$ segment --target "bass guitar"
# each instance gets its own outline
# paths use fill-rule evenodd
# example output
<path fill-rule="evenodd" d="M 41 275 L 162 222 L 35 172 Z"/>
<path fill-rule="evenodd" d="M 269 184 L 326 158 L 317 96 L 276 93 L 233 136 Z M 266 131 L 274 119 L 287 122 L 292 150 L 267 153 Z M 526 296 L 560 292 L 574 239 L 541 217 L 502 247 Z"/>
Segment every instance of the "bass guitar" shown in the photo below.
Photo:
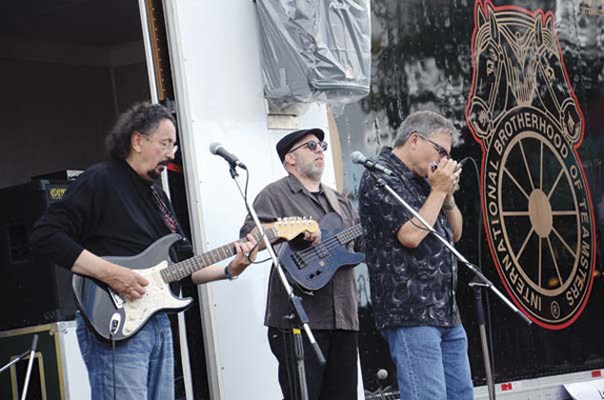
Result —
<path fill-rule="evenodd" d="M 342 231 L 343 222 L 338 213 L 327 213 L 319 223 L 322 239 L 320 244 L 309 246 L 301 241 L 283 243 L 278 251 L 279 259 L 290 278 L 302 287 L 308 290 L 317 290 L 325 286 L 332 278 L 339 268 L 358 264 L 364 260 L 364 254 L 347 251 L 346 245 L 363 233 L 362 226 L 358 224 Z"/>
<path fill-rule="evenodd" d="M 72 284 L 77 306 L 87 323 L 101 338 L 118 341 L 126 339 L 136 334 L 155 313 L 162 311 L 178 312 L 187 308 L 192 302 L 192 298 L 178 298 L 172 294 L 168 284 L 182 279 L 205 267 L 215 264 L 236 254 L 235 242 L 231 243 L 178 263 L 173 263 L 169 256 L 169 248 L 182 238 L 176 234 L 170 234 L 158 240 L 138 255 L 129 257 L 104 257 L 107 261 L 135 270 L 149 281 L 144 296 L 132 301 L 125 300 L 107 285 L 95 279 L 75 274 L 73 275 Z M 291 240 L 306 230 L 314 234 L 319 228 L 316 221 L 294 217 L 276 222 L 272 228 L 265 231 L 269 240 L 283 239 Z M 258 234 L 257 241 L 261 239 Z"/>

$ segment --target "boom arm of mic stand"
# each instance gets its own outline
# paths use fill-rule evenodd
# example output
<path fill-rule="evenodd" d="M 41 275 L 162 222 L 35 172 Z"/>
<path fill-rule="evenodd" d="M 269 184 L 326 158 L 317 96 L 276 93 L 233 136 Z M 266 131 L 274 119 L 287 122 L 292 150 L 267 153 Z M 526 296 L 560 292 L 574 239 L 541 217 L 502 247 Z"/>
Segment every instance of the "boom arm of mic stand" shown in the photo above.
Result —
<path fill-rule="evenodd" d="M 471 263 L 448 242 L 448 240 L 441 235 L 411 206 L 403 199 L 380 177 L 370 171 L 369 172 L 376 182 L 376 186 L 382 187 L 388 192 L 402 205 L 436 238 L 441 242 L 456 256 L 458 260 L 465 264 L 474 274 L 477 279 L 486 287 L 494 293 L 515 313 L 528 324 L 532 324 L 532 321 L 527 317 L 508 299 L 497 289 L 489 279 L 485 277 L 477 267 Z"/>
<path fill-rule="evenodd" d="M 30 350 L 28 350 L 19 355 L 7 364 L 1 367 L 0 369 L 0 373 L 9 368 L 9 367 L 23 359 L 26 359 L 29 354 L 30 354 Z"/>
<path fill-rule="evenodd" d="M 251 216 L 262 238 L 266 248 L 273 262 L 273 268 L 275 268 L 290 301 L 293 309 L 303 329 L 307 336 L 320 364 L 325 365 L 326 361 L 320 348 L 310 328 L 307 315 L 303 308 L 301 298 L 295 295 L 279 262 L 279 260 L 259 220 L 254 208 L 248 201 L 246 197 L 241 184 L 238 178 L 238 174 L 232 165 L 230 171 L 232 177 L 236 183 L 244 201 L 247 209 Z"/>

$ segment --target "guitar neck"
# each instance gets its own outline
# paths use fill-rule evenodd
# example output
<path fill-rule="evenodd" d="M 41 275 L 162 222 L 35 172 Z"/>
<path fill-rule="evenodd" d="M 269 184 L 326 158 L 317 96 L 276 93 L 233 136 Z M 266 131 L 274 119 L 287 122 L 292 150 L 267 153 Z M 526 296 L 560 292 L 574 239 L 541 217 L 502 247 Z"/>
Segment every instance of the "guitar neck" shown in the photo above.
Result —
<path fill-rule="evenodd" d="M 363 231 L 362 224 L 358 224 L 342 231 L 336 235 L 335 236 L 340 243 L 342 244 L 346 244 L 351 241 L 362 235 Z"/>
<path fill-rule="evenodd" d="M 161 271 L 162 278 L 167 283 L 181 280 L 189 276 L 195 272 L 209 266 L 213 265 L 230 257 L 236 254 L 236 249 L 235 244 L 245 241 L 244 239 L 232 242 L 202 254 L 174 264 Z M 277 238 L 276 229 L 270 229 L 265 231 L 270 242 Z M 255 238 L 258 243 L 263 239 L 260 234 L 256 234 Z"/>

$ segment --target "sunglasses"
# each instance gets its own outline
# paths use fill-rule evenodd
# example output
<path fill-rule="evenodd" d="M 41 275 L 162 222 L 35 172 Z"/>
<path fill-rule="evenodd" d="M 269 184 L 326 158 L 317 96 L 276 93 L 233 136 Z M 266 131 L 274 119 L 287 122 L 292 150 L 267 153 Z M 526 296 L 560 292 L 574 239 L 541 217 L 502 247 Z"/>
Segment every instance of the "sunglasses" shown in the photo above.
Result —
<path fill-rule="evenodd" d="M 305 143 L 304 143 L 290 150 L 288 153 L 291 153 L 303 147 L 308 147 L 309 150 L 313 152 L 316 151 L 317 147 L 321 147 L 322 151 L 326 151 L 328 146 L 328 143 L 324 141 L 316 142 L 318 141 L 310 141 Z"/>
<path fill-rule="evenodd" d="M 419 137 L 424 140 L 430 143 L 438 153 L 441 158 L 443 158 L 441 157 L 451 158 L 449 153 L 444 147 L 425 136 L 421 134 L 416 132 Z"/>

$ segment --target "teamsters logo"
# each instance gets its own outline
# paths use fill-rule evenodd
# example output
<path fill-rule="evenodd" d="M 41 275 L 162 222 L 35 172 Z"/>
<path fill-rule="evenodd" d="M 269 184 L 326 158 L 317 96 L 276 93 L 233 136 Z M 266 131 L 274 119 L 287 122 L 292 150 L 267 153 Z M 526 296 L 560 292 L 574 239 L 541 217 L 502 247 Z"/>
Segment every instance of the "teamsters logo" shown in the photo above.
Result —
<path fill-rule="evenodd" d="M 500 276 L 509 295 L 528 317 L 544 328 L 561 329 L 571 325 L 579 316 L 589 297 L 595 265 L 595 235 L 593 209 L 584 172 L 576 151 L 582 142 L 584 126 L 583 115 L 567 75 L 561 50 L 553 26 L 553 14 L 541 11 L 533 12 L 514 6 L 495 7 L 489 2 L 477 1 L 475 7 L 475 25 L 472 42 L 473 78 L 466 114 L 468 124 L 475 138 L 482 145 L 481 197 L 489 246 Z"/>

